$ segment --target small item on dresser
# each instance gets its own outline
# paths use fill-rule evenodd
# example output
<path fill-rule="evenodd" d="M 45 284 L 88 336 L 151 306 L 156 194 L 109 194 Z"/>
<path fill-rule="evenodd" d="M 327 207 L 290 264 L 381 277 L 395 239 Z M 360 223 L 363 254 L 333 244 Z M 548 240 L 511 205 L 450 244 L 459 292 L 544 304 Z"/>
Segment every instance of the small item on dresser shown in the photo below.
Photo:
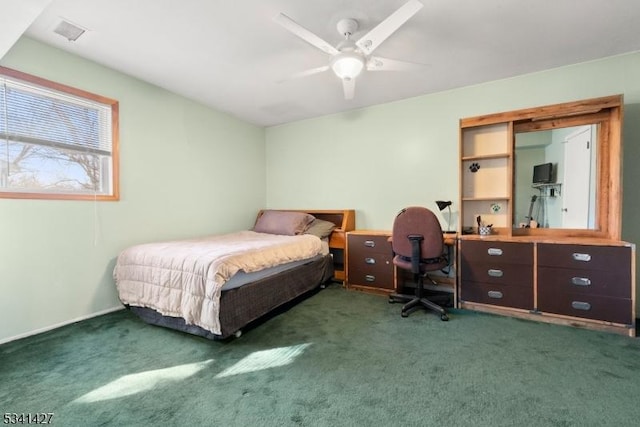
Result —
<path fill-rule="evenodd" d="M 480 215 L 476 215 L 476 220 L 478 227 L 478 233 L 482 236 L 490 235 L 492 230 L 491 229 L 493 225 L 494 224 L 484 225 L 484 224 Z"/>
<path fill-rule="evenodd" d="M 482 236 L 490 235 L 492 230 L 492 227 L 490 226 L 480 226 L 479 229 L 479 234 Z"/>

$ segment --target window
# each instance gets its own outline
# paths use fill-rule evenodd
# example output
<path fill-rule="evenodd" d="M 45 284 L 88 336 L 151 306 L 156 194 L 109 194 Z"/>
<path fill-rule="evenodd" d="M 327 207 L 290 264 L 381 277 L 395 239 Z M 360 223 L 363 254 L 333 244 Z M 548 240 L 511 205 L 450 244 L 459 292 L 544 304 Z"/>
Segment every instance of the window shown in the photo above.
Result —
<path fill-rule="evenodd" d="M 119 194 L 118 177 L 118 102 L 107 98 L 6 68 L 0 66 L 0 197 L 15 198 L 101 200 L 118 200 Z"/>

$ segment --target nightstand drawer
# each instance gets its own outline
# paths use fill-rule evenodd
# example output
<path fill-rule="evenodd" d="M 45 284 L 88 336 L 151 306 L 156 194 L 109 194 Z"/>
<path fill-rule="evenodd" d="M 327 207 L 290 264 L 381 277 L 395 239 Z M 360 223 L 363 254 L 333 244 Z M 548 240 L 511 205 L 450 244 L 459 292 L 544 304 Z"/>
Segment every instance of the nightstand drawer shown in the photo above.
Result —
<path fill-rule="evenodd" d="M 393 269 L 392 258 L 392 254 L 379 254 L 375 253 L 369 254 L 362 254 L 358 253 L 354 255 L 352 252 L 350 252 L 348 261 L 350 269 L 356 270 L 373 271 L 383 271 L 381 270 L 389 271 Z"/>
<path fill-rule="evenodd" d="M 538 244 L 538 265 L 552 267 L 584 269 L 595 270 L 630 270 L 631 254 L 631 248 L 627 247 L 605 246 L 577 245 L 551 244 Z"/>
<path fill-rule="evenodd" d="M 525 287 L 509 285 L 481 283 L 468 281 L 464 283 L 464 287 L 460 289 L 460 299 L 463 301 L 472 302 L 524 309 L 533 310 L 533 291 L 532 287 Z"/>
<path fill-rule="evenodd" d="M 563 292 L 590 295 L 597 295 L 620 298 L 631 299 L 631 288 L 629 284 L 631 281 L 631 273 L 629 269 L 613 269 L 609 271 L 601 270 L 573 269 L 563 268 L 538 267 L 538 288 L 540 293 L 547 293 L 552 295 L 558 292 Z"/>
<path fill-rule="evenodd" d="M 529 243 L 521 243 L 490 241 L 478 241 L 464 240 L 460 242 L 460 249 L 461 259 L 471 262 L 500 263 L 526 264 L 533 265 L 533 245 Z"/>
<path fill-rule="evenodd" d="M 368 270 L 364 269 L 353 269 L 349 268 L 348 279 L 349 285 L 355 285 L 389 289 L 394 289 L 393 268 L 381 269 L 372 269 Z"/>
<path fill-rule="evenodd" d="M 350 253 L 360 254 L 371 253 L 391 254 L 392 251 L 391 244 L 388 240 L 388 236 L 384 235 L 360 235 L 348 234 L 348 244 Z"/>

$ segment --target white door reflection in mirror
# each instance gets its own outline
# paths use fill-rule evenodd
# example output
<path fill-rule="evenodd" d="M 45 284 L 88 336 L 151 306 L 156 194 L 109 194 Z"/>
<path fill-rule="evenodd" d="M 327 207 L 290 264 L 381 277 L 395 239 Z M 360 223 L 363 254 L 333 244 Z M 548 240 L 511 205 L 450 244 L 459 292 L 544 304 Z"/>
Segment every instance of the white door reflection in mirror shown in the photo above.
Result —
<path fill-rule="evenodd" d="M 591 126 L 585 126 L 580 128 L 565 139 L 564 150 L 564 164 L 562 218 L 562 227 L 572 229 L 593 228 L 595 213 L 593 209 L 594 204 L 590 197 L 592 153 L 593 149 Z"/>

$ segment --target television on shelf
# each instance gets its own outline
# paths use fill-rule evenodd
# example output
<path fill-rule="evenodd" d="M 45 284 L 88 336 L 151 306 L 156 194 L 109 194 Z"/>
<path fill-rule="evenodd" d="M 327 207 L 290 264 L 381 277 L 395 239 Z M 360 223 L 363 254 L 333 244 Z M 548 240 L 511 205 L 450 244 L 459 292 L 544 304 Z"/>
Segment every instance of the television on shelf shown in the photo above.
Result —
<path fill-rule="evenodd" d="M 533 184 L 539 184 L 552 183 L 553 167 L 552 163 L 545 163 L 543 164 L 535 165 L 533 169 Z"/>

